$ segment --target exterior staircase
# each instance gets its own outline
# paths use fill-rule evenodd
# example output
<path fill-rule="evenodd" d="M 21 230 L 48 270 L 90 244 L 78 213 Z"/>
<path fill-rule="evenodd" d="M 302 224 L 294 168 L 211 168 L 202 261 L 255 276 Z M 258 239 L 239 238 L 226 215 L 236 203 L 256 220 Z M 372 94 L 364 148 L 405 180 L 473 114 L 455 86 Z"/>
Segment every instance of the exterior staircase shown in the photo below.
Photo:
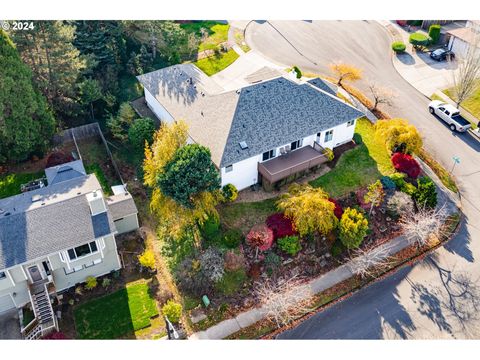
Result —
<path fill-rule="evenodd" d="M 24 338 L 28 340 L 34 340 L 40 338 L 56 328 L 57 326 L 56 320 L 47 289 L 43 280 L 32 284 L 31 283 L 30 290 L 31 301 L 33 308 L 35 319 L 23 330 Z"/>

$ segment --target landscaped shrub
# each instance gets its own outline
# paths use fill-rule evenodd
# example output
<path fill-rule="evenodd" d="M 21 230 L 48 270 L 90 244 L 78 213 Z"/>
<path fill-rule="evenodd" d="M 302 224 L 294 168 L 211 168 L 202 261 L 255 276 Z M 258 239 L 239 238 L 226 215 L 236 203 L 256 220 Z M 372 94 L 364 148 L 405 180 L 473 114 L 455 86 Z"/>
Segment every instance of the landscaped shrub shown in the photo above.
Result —
<path fill-rule="evenodd" d="M 95 288 L 97 285 L 97 278 L 93 276 L 88 276 L 86 279 L 85 287 L 87 290 L 91 290 Z"/>
<path fill-rule="evenodd" d="M 437 194 L 436 187 L 433 181 L 429 177 L 425 176 L 418 179 L 418 186 L 412 197 L 416 202 L 418 207 L 422 208 L 424 207 L 432 209 L 436 207 L 437 203 Z"/>
<path fill-rule="evenodd" d="M 175 279 L 180 289 L 184 292 L 188 294 L 192 295 L 196 297 L 200 297 L 211 292 L 212 286 L 212 281 L 200 270 L 201 266 L 199 260 L 188 258 L 179 263 L 176 268 L 174 273 Z"/>
<path fill-rule="evenodd" d="M 410 155 L 398 152 L 394 153 L 391 159 L 395 169 L 408 175 L 410 178 L 415 179 L 420 175 L 421 170 L 420 166 L 416 160 Z"/>
<path fill-rule="evenodd" d="M 55 152 L 51 154 L 50 154 L 48 158 L 47 157 L 46 168 L 47 168 L 59 165 L 73 161 L 74 161 L 74 159 L 72 155 L 63 153 L 64 152 Z"/>
<path fill-rule="evenodd" d="M 333 244 L 330 251 L 333 257 L 337 257 L 343 253 L 346 249 L 340 239 L 337 239 Z"/>
<path fill-rule="evenodd" d="M 324 154 L 326 157 L 328 161 L 330 161 L 334 160 L 334 154 L 333 150 L 329 148 L 325 148 L 324 153 Z"/>
<path fill-rule="evenodd" d="M 162 314 L 166 317 L 167 317 L 169 321 L 173 323 L 177 323 L 180 321 L 182 313 L 182 305 L 172 300 L 168 300 L 166 304 L 162 307 Z"/>
<path fill-rule="evenodd" d="M 222 189 L 222 193 L 224 200 L 228 202 L 232 202 L 236 200 L 238 195 L 238 191 L 236 187 L 232 184 L 228 183 L 230 184 L 226 184 Z"/>
<path fill-rule="evenodd" d="M 378 180 L 377 181 L 373 183 L 368 186 L 368 190 L 364 196 L 364 202 L 370 206 L 369 213 L 370 215 L 374 207 L 376 207 L 380 206 L 384 198 L 385 194 L 382 183 Z"/>
<path fill-rule="evenodd" d="M 245 267 L 245 258 L 242 252 L 233 250 L 230 250 L 225 253 L 224 258 L 224 267 L 226 271 L 233 271 L 241 269 Z"/>
<path fill-rule="evenodd" d="M 268 227 L 273 231 L 274 236 L 274 240 L 282 237 L 294 235 L 296 234 L 293 223 L 289 218 L 285 217 L 283 213 L 276 213 L 267 217 L 265 222 Z"/>
<path fill-rule="evenodd" d="M 244 237 L 242 233 L 239 229 L 228 229 L 224 234 L 222 240 L 222 244 L 226 247 L 232 249 L 237 248 L 241 243 Z"/>
<path fill-rule="evenodd" d="M 353 208 L 346 208 L 342 217 L 339 224 L 339 237 L 342 243 L 345 247 L 349 249 L 358 248 L 366 235 L 368 230 L 368 222 L 363 213 Z"/>
<path fill-rule="evenodd" d="M 154 252 L 151 250 L 145 250 L 142 254 L 138 256 L 139 263 L 144 267 L 154 271 L 155 268 L 155 261 Z"/>
<path fill-rule="evenodd" d="M 144 146 L 146 141 L 150 145 L 153 141 L 153 137 L 155 130 L 155 123 L 152 119 L 148 118 L 142 118 L 134 121 L 128 131 L 128 139 L 134 150 L 143 154 Z"/>
<path fill-rule="evenodd" d="M 277 244 L 280 249 L 284 252 L 291 256 L 295 256 L 302 248 L 300 242 L 300 240 L 298 236 L 289 236 L 281 238 L 277 239 Z"/>
<path fill-rule="evenodd" d="M 293 67 L 293 72 L 294 70 L 296 74 L 296 78 L 299 79 L 302 77 L 302 73 L 298 67 L 296 66 Z"/>
<path fill-rule="evenodd" d="M 220 233 L 220 223 L 219 218 L 218 216 L 214 214 L 210 214 L 200 227 L 200 231 L 203 238 L 208 241 L 213 243 L 217 241 L 219 239 Z"/>
<path fill-rule="evenodd" d="M 414 26 L 421 26 L 423 22 L 423 20 L 407 20 L 406 23 L 407 25 Z"/>
<path fill-rule="evenodd" d="M 260 224 L 253 227 L 248 234 L 246 238 L 247 242 L 250 246 L 256 250 L 256 258 L 258 255 L 258 251 L 264 251 L 268 250 L 272 246 L 274 239 L 273 231 L 264 224 Z"/>
<path fill-rule="evenodd" d="M 431 39 L 432 44 L 436 44 L 439 41 L 441 32 L 441 25 L 437 24 L 434 24 L 429 27 L 429 34 L 428 34 Z"/>
<path fill-rule="evenodd" d="M 396 183 L 388 176 L 382 176 L 382 177 L 380 180 L 382 184 L 384 189 L 387 190 L 394 190 L 396 187 Z"/>
<path fill-rule="evenodd" d="M 391 49 L 397 53 L 401 53 L 405 51 L 406 49 L 406 45 L 401 41 L 395 41 L 397 42 L 393 42 L 391 47 L 393 48 Z"/>
<path fill-rule="evenodd" d="M 329 201 L 333 203 L 335 206 L 334 211 L 334 215 L 339 219 L 340 219 L 343 213 L 343 209 L 339 202 L 332 198 L 329 198 Z"/>
<path fill-rule="evenodd" d="M 377 141 L 385 143 L 388 150 L 392 152 L 402 152 L 410 154 L 417 153 L 421 150 L 423 142 L 421 136 L 416 127 L 410 124 L 406 120 L 399 118 L 384 120 L 379 120 L 375 125 L 375 137 Z"/>
<path fill-rule="evenodd" d="M 266 254 L 264 261 L 265 268 L 266 268 L 268 272 L 273 273 L 278 270 L 282 263 L 282 258 L 278 255 L 275 253 L 271 251 Z"/>
<path fill-rule="evenodd" d="M 360 134 L 358 133 L 354 133 L 353 138 L 354 143 L 358 145 L 361 145 L 363 142 L 363 140 Z"/>
<path fill-rule="evenodd" d="M 411 34 L 409 38 L 409 42 L 416 48 L 424 47 L 428 45 L 429 43 L 429 37 L 426 35 L 422 33 L 417 32 L 412 34 Z"/>
<path fill-rule="evenodd" d="M 216 282 L 220 280 L 224 274 L 224 262 L 223 257 L 219 250 L 213 247 L 210 247 L 201 254 L 199 259 L 200 261 L 200 270 L 210 281 Z"/>
<path fill-rule="evenodd" d="M 397 219 L 407 212 L 413 210 L 413 202 L 412 197 L 405 193 L 397 191 L 387 200 L 387 213 L 391 218 Z"/>
<path fill-rule="evenodd" d="M 58 331 L 55 331 L 51 332 L 41 338 L 43 340 L 64 340 L 68 339 L 64 333 Z"/>
<path fill-rule="evenodd" d="M 111 283 L 111 279 L 107 277 L 104 277 L 101 284 L 103 288 L 107 288 L 109 287 Z"/>

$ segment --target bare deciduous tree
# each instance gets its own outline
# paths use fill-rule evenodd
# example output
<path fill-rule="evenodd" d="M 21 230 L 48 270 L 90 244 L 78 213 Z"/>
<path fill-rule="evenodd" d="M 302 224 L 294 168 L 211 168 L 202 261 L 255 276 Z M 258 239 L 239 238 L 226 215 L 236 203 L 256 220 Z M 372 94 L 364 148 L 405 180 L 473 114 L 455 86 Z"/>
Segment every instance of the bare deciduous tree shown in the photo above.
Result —
<path fill-rule="evenodd" d="M 473 94 L 480 85 L 480 52 L 479 48 L 480 44 L 480 35 L 474 35 L 474 36 L 472 41 L 468 47 L 465 57 L 459 60 L 459 66 L 457 71 L 453 71 L 453 93 L 457 106 L 457 107 L 470 96 Z"/>
<path fill-rule="evenodd" d="M 298 278 L 293 277 L 277 283 L 269 282 L 259 283 L 255 292 L 260 301 L 268 319 L 275 323 L 278 328 L 288 323 L 311 310 L 309 306 L 311 299 L 312 293 L 310 289 L 307 285 L 301 283 Z"/>
<path fill-rule="evenodd" d="M 359 275 L 363 278 L 375 275 L 375 270 L 385 270 L 389 268 L 392 264 L 390 257 L 390 252 L 393 246 L 389 244 L 384 244 L 386 245 L 379 246 L 372 249 L 357 249 L 353 254 L 351 261 L 346 265 L 354 275 Z"/>
<path fill-rule="evenodd" d="M 443 231 L 443 224 L 446 218 L 445 212 L 443 208 L 436 210 L 430 210 L 422 207 L 417 213 L 413 209 L 409 211 L 401 218 L 400 223 L 405 236 L 412 245 L 414 244 L 420 247 L 428 244 L 432 237 L 439 237 Z"/>
<path fill-rule="evenodd" d="M 372 82 L 373 83 L 370 83 L 368 87 L 372 95 L 374 104 L 371 110 L 376 110 L 379 104 L 384 104 L 389 106 L 393 106 L 393 99 L 397 96 L 395 92 L 389 88 L 380 86 Z"/>

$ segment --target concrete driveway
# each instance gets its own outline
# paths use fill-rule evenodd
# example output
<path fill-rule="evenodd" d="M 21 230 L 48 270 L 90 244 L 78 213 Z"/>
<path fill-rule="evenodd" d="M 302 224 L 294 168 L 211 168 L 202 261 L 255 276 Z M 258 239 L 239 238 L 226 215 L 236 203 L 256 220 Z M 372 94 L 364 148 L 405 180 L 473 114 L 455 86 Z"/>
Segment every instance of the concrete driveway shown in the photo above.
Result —
<path fill-rule="evenodd" d="M 420 130 L 424 137 L 424 145 L 433 156 L 448 169 L 452 168 L 452 156 L 460 156 L 461 164 L 453 171 L 460 189 L 465 218 L 457 236 L 427 259 L 420 263 L 361 291 L 348 300 L 331 307 L 328 311 L 315 315 L 296 328 L 281 334 L 279 338 L 384 338 L 430 338 L 480 338 L 480 272 L 479 268 L 480 248 L 480 228 L 477 223 L 480 215 L 480 143 L 468 134 L 452 133 L 445 124 L 428 113 L 428 99 L 401 76 L 392 65 L 391 52 L 391 39 L 383 26 L 373 21 L 275 21 L 249 23 L 246 35 L 247 43 L 253 49 L 274 61 L 288 65 L 297 64 L 302 70 L 330 74 L 328 64 L 333 61 L 340 60 L 354 64 L 364 70 L 364 79 L 354 85 L 368 94 L 368 80 L 372 80 L 383 86 L 391 87 L 398 95 L 393 106 L 385 109 L 391 116 L 406 118 Z"/>
<path fill-rule="evenodd" d="M 19 310 L 15 309 L 0 314 L 0 339 L 22 339 L 20 326 L 19 322 L 18 311 Z"/>

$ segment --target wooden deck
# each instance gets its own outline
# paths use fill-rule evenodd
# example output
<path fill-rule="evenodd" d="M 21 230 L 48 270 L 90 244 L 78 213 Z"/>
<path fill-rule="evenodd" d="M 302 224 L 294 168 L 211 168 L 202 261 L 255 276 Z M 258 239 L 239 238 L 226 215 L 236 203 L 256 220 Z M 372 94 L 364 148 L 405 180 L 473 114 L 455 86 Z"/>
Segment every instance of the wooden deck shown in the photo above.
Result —
<path fill-rule="evenodd" d="M 301 171 L 307 170 L 311 168 L 322 164 L 328 161 L 328 160 L 321 150 L 317 150 L 310 146 L 305 146 L 288 154 L 280 156 L 262 163 L 258 163 L 258 170 L 262 177 L 272 184 L 288 177 Z"/>

